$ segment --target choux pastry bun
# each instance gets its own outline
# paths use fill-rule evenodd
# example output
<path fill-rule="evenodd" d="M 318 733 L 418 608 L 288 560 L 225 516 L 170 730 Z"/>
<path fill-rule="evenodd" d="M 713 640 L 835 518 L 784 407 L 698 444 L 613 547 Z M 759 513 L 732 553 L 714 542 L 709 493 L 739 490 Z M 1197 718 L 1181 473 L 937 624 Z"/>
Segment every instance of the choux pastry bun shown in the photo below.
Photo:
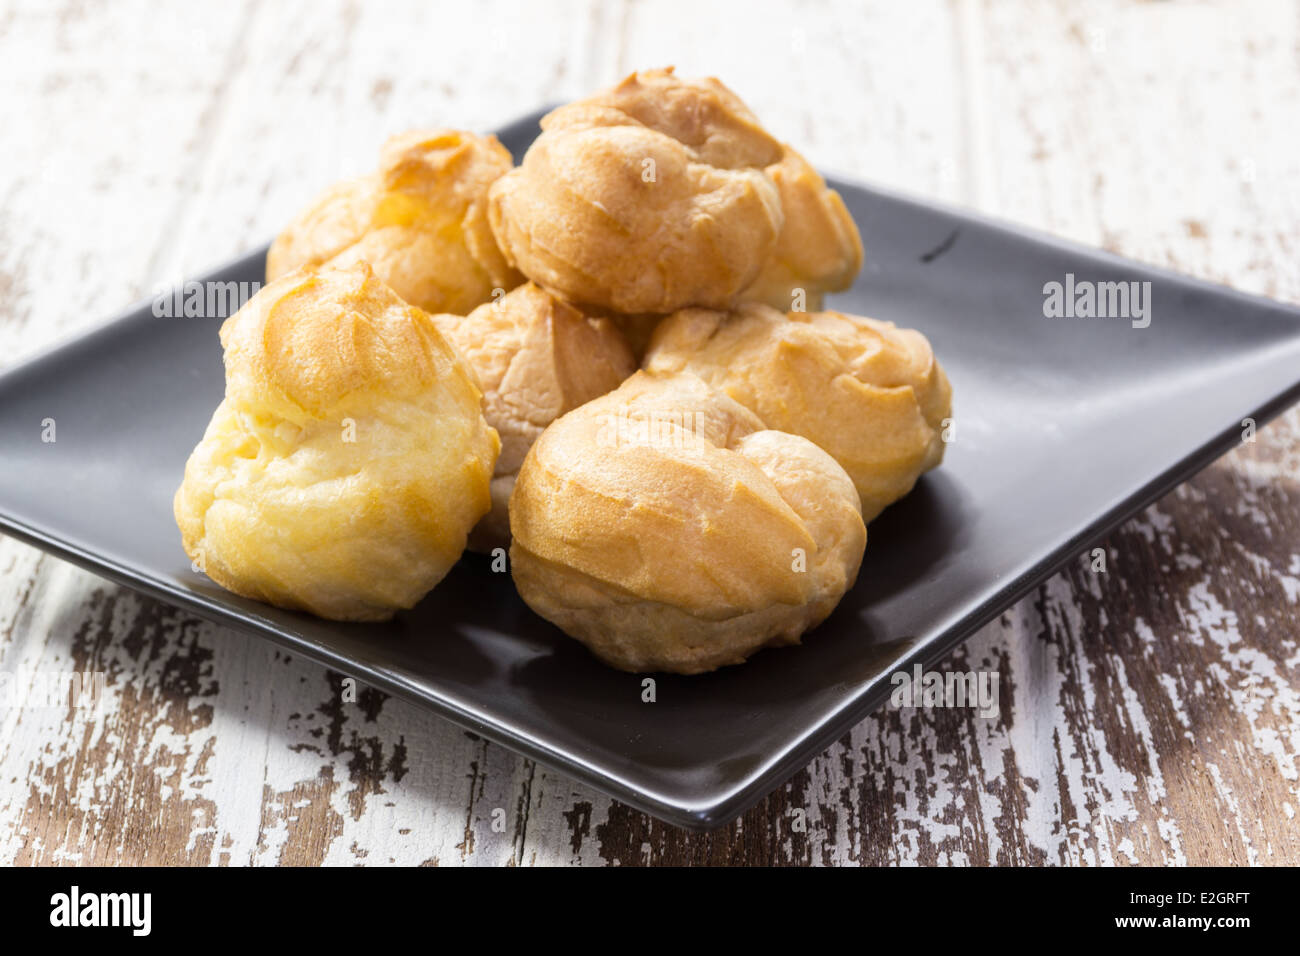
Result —
<path fill-rule="evenodd" d="M 784 222 L 775 250 L 752 285 L 742 293 L 742 299 L 761 302 L 782 310 L 816 311 L 822 308 L 824 293 L 844 290 L 850 286 L 862 266 L 863 249 L 859 231 L 839 194 L 828 187 L 824 180 L 800 154 L 788 146 L 781 161 L 765 170 L 777 187 L 781 200 Z M 799 302 L 794 297 L 800 289 L 803 294 Z"/>
<path fill-rule="evenodd" d="M 377 277 L 408 302 L 428 312 L 465 313 L 491 298 L 494 288 L 509 289 L 523 280 L 506 262 L 493 237 L 487 219 L 487 188 L 513 166 L 510 154 L 494 137 L 453 130 L 416 131 L 391 138 L 382 150 L 379 171 L 332 186 L 287 226 L 272 244 L 267 259 L 268 282 L 301 266 L 348 267 L 364 261 L 372 266 Z"/>
<path fill-rule="evenodd" d="M 569 411 L 614 389 L 637 369 L 636 359 L 619 329 L 608 319 L 588 315 L 528 282 L 495 301 L 476 308 L 469 316 L 437 315 L 433 317 L 443 334 L 456 346 L 483 390 L 484 417 L 501 437 L 501 450 L 491 482 L 492 508 L 470 535 L 470 548 L 486 552 L 510 544 L 508 502 L 520 466 L 533 442 L 552 421 Z"/>
<path fill-rule="evenodd" d="M 218 584 L 240 595 L 335 620 L 386 620 L 397 610 L 411 607 L 447 573 L 464 549 L 467 533 L 490 507 L 489 484 L 500 444 L 481 414 L 481 396 L 468 370 L 426 313 L 405 303 L 364 265 L 345 270 L 299 270 L 271 282 L 223 324 L 220 334 L 225 353 L 226 394 L 189 460 L 173 506 L 186 553 Z"/>
<path fill-rule="evenodd" d="M 830 456 L 802 437 L 765 429 L 757 416 L 690 375 L 654 376 L 639 371 L 616 390 L 559 418 L 535 442 L 520 470 L 510 504 L 512 573 L 520 595 L 532 609 L 586 645 L 603 661 L 623 670 L 698 673 L 739 662 L 763 646 L 796 643 L 803 632 L 824 620 L 856 578 L 867 539 L 856 492 L 847 474 Z"/>
<path fill-rule="evenodd" d="M 779 191 L 764 170 L 782 160 L 783 146 L 761 127 L 739 98 L 716 79 L 681 80 L 669 69 L 633 74 L 612 89 L 555 110 L 542 119 L 542 133 L 530 147 L 520 167 L 499 179 L 490 189 L 490 223 L 506 258 L 533 281 L 570 301 L 624 313 L 667 313 L 688 305 L 729 306 L 756 278 L 776 247 L 783 221 Z"/>
<path fill-rule="evenodd" d="M 767 427 L 804 436 L 829 452 L 851 477 L 861 497 L 863 518 L 869 522 L 891 503 L 909 492 L 920 474 L 938 465 L 944 455 L 943 422 L 951 416 L 951 387 L 923 334 L 890 323 L 832 311 L 784 314 L 761 304 L 747 303 L 730 312 L 699 309 L 682 310 L 657 326 L 643 365 L 659 375 L 688 370 L 755 413 Z"/>

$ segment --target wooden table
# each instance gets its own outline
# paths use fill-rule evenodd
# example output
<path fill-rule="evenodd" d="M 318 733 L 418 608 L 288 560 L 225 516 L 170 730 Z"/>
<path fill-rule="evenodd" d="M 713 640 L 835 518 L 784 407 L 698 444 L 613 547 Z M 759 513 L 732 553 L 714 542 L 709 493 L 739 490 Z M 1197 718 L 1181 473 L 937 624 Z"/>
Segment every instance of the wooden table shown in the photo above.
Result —
<path fill-rule="evenodd" d="M 372 691 L 340 704 L 339 675 L 110 584 L 12 540 L 0 539 L 0 668 L 106 671 L 110 678 L 102 710 L 0 708 L 0 862 L 256 864 L 875 863 L 1300 863 L 1300 413 L 1295 410 L 1110 536 L 1108 574 L 1094 574 L 1083 557 L 957 651 L 947 666 L 997 668 L 1004 675 L 1002 719 L 984 720 L 953 710 L 877 712 L 734 825 L 703 836 L 675 830 L 415 708 Z M 370 167 L 385 135 L 419 124 L 489 129 L 534 106 L 591 91 L 636 68 L 675 62 L 684 74 L 717 73 L 820 167 L 958 204 L 1287 302 L 1300 302 L 1300 30 L 1294 2 L 810 3 L 803 12 L 718 3 L 248 2 L 198 10 L 191 4 L 61 2 L 5 4 L 0 15 L 0 126 L 6 130 L 0 232 L 0 365 L 88 328 L 129 301 L 263 242 L 324 183 Z"/>

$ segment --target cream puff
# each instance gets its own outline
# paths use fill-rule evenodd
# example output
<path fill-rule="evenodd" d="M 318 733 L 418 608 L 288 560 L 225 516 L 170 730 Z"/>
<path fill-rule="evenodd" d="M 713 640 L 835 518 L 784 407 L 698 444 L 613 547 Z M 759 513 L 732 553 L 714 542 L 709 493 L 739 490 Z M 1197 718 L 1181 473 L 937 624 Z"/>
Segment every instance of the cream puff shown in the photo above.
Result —
<path fill-rule="evenodd" d="M 824 293 L 846 290 L 862 267 L 863 249 L 858 228 L 839 194 L 827 186 L 823 178 L 792 147 L 786 146 L 782 160 L 765 170 L 779 191 L 784 221 L 775 249 L 753 284 L 742 293 L 741 299 L 762 302 L 783 311 L 796 310 L 810 312 L 822 309 Z"/>
<path fill-rule="evenodd" d="M 480 306 L 466 317 L 439 314 L 433 317 L 443 334 L 455 345 L 475 375 L 484 397 L 484 417 L 500 436 L 502 445 L 492 480 L 492 508 L 470 536 L 470 548 L 487 552 L 510 543 L 508 503 L 520 465 L 532 444 L 551 422 L 569 411 L 615 388 L 636 370 L 637 363 L 630 346 L 616 325 L 607 318 L 587 314 L 528 282 L 493 302 Z"/>
<path fill-rule="evenodd" d="M 240 595 L 334 620 L 381 621 L 412 605 L 439 582 L 463 552 L 469 531 L 490 508 L 490 480 L 501 443 L 481 412 L 481 395 L 469 370 L 426 313 L 406 303 L 362 265 L 352 269 L 297 270 L 270 283 L 223 324 L 220 335 L 225 352 L 226 392 L 188 463 L 173 506 L 185 551 L 213 581 Z"/>
<path fill-rule="evenodd" d="M 765 131 L 740 99 L 716 79 L 682 80 L 669 69 L 633 74 L 612 89 L 554 110 L 541 121 L 542 131 L 517 168 L 494 183 L 490 191 L 489 219 L 497 241 L 510 263 L 535 282 L 569 301 L 622 313 L 667 313 L 688 305 L 728 306 L 755 281 L 777 246 L 783 219 L 779 190 L 765 170 L 783 159 L 783 146 Z"/>
<path fill-rule="evenodd" d="M 416 131 L 391 138 L 382 150 L 379 171 L 332 186 L 296 217 L 274 241 L 267 256 L 268 281 L 302 266 L 348 267 L 363 261 L 371 265 L 377 277 L 409 303 L 429 312 L 465 313 L 492 297 L 494 289 L 509 290 L 523 279 L 508 266 L 493 237 L 487 218 L 488 187 L 513 167 L 510 155 L 495 137 L 453 130 Z"/>
<path fill-rule="evenodd" d="M 557 419 L 532 446 L 520 470 L 510 503 L 512 574 L 520 595 L 532 609 L 584 644 L 602 660 L 622 670 L 698 673 L 741 662 L 761 647 L 793 643 L 828 615 L 856 578 L 867 538 L 857 495 L 849 477 L 832 457 L 804 438 L 764 428 L 757 416 L 689 374 L 656 377 L 639 371 L 616 390 Z"/>
<path fill-rule="evenodd" d="M 952 416 L 952 387 L 923 334 L 885 322 L 833 311 L 786 314 L 753 302 L 729 312 L 700 309 L 682 310 L 658 325 L 644 360 L 644 368 L 660 375 L 689 371 L 755 413 L 767 427 L 804 436 L 831 454 L 851 477 L 861 497 L 863 517 L 868 521 L 911 490 L 920 474 L 940 464 L 945 450 L 944 422 Z"/>

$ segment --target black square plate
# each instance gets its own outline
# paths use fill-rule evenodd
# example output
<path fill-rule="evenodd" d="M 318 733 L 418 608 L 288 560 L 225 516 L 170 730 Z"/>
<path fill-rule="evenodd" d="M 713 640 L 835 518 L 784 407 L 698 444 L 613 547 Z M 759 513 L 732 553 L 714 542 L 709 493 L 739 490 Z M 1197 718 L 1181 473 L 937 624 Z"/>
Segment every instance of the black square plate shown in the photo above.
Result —
<path fill-rule="evenodd" d="M 419 607 L 386 625 L 341 625 L 265 606 L 229 594 L 189 568 L 172 516 L 171 501 L 186 459 L 224 391 L 216 319 L 156 318 L 147 304 L 0 377 L 0 528 L 93 571 L 223 624 L 251 631 L 375 686 L 415 700 L 476 732 L 555 767 L 653 815 L 686 827 L 707 828 L 727 822 L 786 779 L 889 696 L 893 671 L 930 664 L 1124 519 L 1242 440 L 1243 418 L 1261 424 L 1300 397 L 1300 311 L 1009 226 L 858 185 L 835 182 L 864 234 L 869 261 L 853 290 L 832 298 L 831 306 L 916 327 L 929 336 L 954 385 L 956 426 L 945 464 L 873 524 L 859 583 L 829 620 L 795 648 L 765 651 L 743 666 L 695 678 L 659 676 L 655 703 L 642 703 L 640 677 L 608 669 L 524 606 L 506 574 L 493 573 L 487 560 L 468 555 Z M 1126 318 L 1046 318 L 1044 285 L 1088 282 L 1150 282 L 1151 324 L 1138 329 Z M 206 279 L 254 282 L 262 278 L 264 250 L 220 268 Z M 517 158 L 537 131 L 533 115 L 499 134 Z M 42 442 L 42 422 L 56 422 L 56 442 Z"/>

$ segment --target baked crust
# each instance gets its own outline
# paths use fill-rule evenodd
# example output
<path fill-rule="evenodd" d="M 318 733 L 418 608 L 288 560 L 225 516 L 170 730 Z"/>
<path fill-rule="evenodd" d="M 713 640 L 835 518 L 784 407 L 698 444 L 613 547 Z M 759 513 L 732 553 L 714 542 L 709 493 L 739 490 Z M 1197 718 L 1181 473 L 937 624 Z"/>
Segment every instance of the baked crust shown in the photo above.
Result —
<path fill-rule="evenodd" d="M 623 670 L 698 673 L 739 662 L 766 645 L 797 643 L 801 634 L 825 618 L 856 578 L 866 541 L 856 490 L 832 458 L 804 438 L 765 429 L 756 416 L 690 374 L 658 377 L 640 371 L 616 390 L 558 419 L 540 436 L 524 461 L 510 503 L 512 572 L 520 594 L 532 609 L 589 647 L 600 659 Z"/>
<path fill-rule="evenodd" d="M 644 360 L 644 368 L 659 374 L 689 371 L 754 412 L 768 427 L 807 437 L 832 455 L 849 474 L 861 497 L 863 517 L 868 521 L 911 490 L 920 474 L 940 464 L 944 453 L 943 422 L 951 416 L 951 387 L 926 338 L 919 332 L 884 322 L 839 312 L 782 313 L 761 304 L 747 303 L 730 312 L 699 309 L 681 310 L 657 327 Z"/>
<path fill-rule="evenodd" d="M 218 584 L 242 596 L 339 620 L 382 620 L 413 605 L 441 579 L 463 552 L 468 532 L 489 507 L 489 481 L 501 443 L 480 412 L 480 393 L 466 367 L 427 314 L 405 303 L 364 265 L 348 270 L 298 270 L 267 285 L 222 326 L 227 392 L 189 461 L 173 504 L 185 551 Z"/>
<path fill-rule="evenodd" d="M 825 293 L 848 289 L 863 265 L 863 249 L 860 234 L 842 199 L 801 155 L 787 145 L 781 161 L 765 170 L 778 189 L 783 212 L 783 226 L 775 248 L 753 284 L 742 293 L 742 300 L 763 302 L 784 312 L 799 307 L 799 311 L 816 311 L 822 308 Z M 800 291 L 803 295 L 798 302 L 795 297 Z"/>
<path fill-rule="evenodd" d="M 667 313 L 689 304 L 727 306 L 754 281 L 776 246 L 783 220 L 778 190 L 764 169 L 780 161 L 783 147 L 762 128 L 740 99 L 716 79 L 682 80 L 669 69 L 635 73 L 610 90 L 557 109 L 542 119 L 542 130 L 517 169 L 498 180 L 490 190 L 490 223 L 506 258 L 532 280 L 571 301 L 624 313 Z"/>
<path fill-rule="evenodd" d="M 513 289 L 523 278 L 508 266 L 492 235 L 487 218 L 488 187 L 513 167 L 510 155 L 494 136 L 481 136 L 458 130 L 416 130 L 391 138 L 383 147 L 378 171 L 331 186 L 288 225 L 271 246 L 267 260 L 268 281 L 304 266 L 348 267 L 367 261 L 378 277 L 406 301 L 426 311 L 464 314 L 492 297 L 494 289 Z"/>
<path fill-rule="evenodd" d="M 520 467 L 530 447 L 552 420 L 613 389 L 636 370 L 637 362 L 626 339 L 610 319 L 586 314 L 530 282 L 471 312 L 469 316 L 435 315 L 433 320 L 463 356 L 483 392 L 484 417 L 501 437 L 501 450 L 492 479 L 492 508 L 470 535 L 470 548 L 485 552 L 510 545 L 508 502 Z"/>

